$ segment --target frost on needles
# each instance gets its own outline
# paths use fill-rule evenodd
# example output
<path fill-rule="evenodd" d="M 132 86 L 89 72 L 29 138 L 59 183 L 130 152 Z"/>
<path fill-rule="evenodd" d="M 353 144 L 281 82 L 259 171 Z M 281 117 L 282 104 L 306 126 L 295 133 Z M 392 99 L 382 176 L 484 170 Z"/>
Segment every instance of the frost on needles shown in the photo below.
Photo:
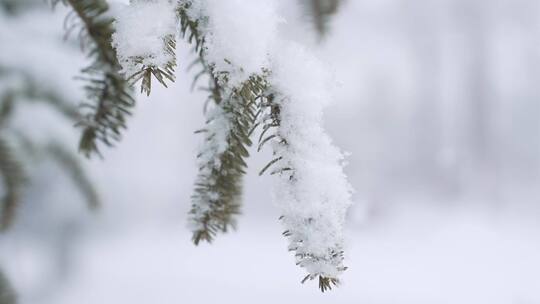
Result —
<path fill-rule="evenodd" d="M 206 124 L 200 131 L 202 141 L 197 158 L 199 172 L 196 180 L 189 217 L 194 243 L 210 242 L 221 232 L 225 232 L 234 226 L 241 207 L 242 179 L 246 169 L 246 159 L 253 138 L 258 138 L 258 149 L 271 146 L 274 156 L 260 172 L 275 175 L 275 193 L 276 203 L 282 215 L 280 219 L 284 227 L 284 235 L 289 241 L 288 249 L 293 252 L 298 265 L 308 272 L 303 281 L 318 279 L 320 290 L 325 291 L 338 284 L 340 274 L 345 270 L 344 261 L 343 227 L 347 209 L 351 203 L 351 188 L 343 171 L 343 153 L 335 147 L 323 127 L 323 110 L 333 99 L 330 93 L 332 82 L 324 66 L 310 50 L 313 46 L 296 38 L 308 35 L 303 26 L 293 27 L 302 18 L 291 16 L 290 2 L 267 0 L 179 0 L 133 0 L 128 6 L 118 7 L 112 44 L 116 49 L 117 70 L 123 72 L 123 79 L 142 80 L 142 91 L 149 94 L 152 75 L 165 86 L 165 79 L 174 80 L 174 68 L 176 64 L 174 49 L 177 33 L 192 44 L 196 58 L 193 65 L 199 69 L 193 84 L 208 80 L 202 87 L 209 94 L 204 104 Z"/>

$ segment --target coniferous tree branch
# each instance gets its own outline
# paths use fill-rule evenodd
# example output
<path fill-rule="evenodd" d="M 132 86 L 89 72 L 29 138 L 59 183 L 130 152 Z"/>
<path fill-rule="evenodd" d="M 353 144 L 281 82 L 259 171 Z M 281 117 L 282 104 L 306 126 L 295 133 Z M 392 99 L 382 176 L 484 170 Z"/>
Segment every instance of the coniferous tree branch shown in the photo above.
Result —
<path fill-rule="evenodd" d="M 105 15 L 109 8 L 107 3 L 103 0 L 62 0 L 73 9 L 75 15 L 68 15 L 68 29 L 76 25 L 79 20 L 81 25 L 79 34 L 82 44 L 88 48 L 87 54 L 93 61 L 91 65 L 83 70 L 83 74 L 88 75 L 82 79 L 87 81 L 85 88 L 87 92 L 87 96 L 91 102 L 83 104 L 83 108 L 90 110 L 79 124 L 83 129 L 79 149 L 87 156 L 94 154 L 99 154 L 98 141 L 110 147 L 121 138 L 121 130 L 126 128 L 126 117 L 130 115 L 135 103 L 129 84 L 119 72 L 121 68 L 115 51 L 111 44 L 113 29 L 113 19 Z"/>
<path fill-rule="evenodd" d="M 119 60 L 123 68 L 122 73 L 124 73 L 130 84 L 134 84 L 141 80 L 141 93 L 150 94 L 152 86 L 152 78 L 154 78 L 165 87 L 167 87 L 167 81 L 175 82 L 176 52 L 176 33 L 177 15 L 175 11 L 176 5 L 173 0 L 139 0 L 133 1 L 118 14 L 115 22 L 116 32 L 112 35 L 114 48 L 116 49 Z M 154 15 L 159 15 L 159 20 L 149 22 L 141 19 L 140 11 L 147 11 Z M 143 28 L 137 27 L 142 22 L 146 22 Z M 134 49 L 132 45 L 138 45 Z"/>
<path fill-rule="evenodd" d="M 255 75 L 251 77 L 238 87 L 229 87 L 226 73 L 216 75 L 212 65 L 207 62 L 204 52 L 204 36 L 199 29 L 199 22 L 204 21 L 191 18 L 187 12 L 192 2 L 186 1 L 180 3 L 176 10 L 179 17 L 181 34 L 189 43 L 193 44 L 198 57 L 194 64 L 199 64 L 202 69 L 195 77 L 194 84 L 205 74 L 208 78 L 208 87 L 202 88 L 209 93 L 205 113 L 207 119 L 205 129 L 197 131 L 205 136 L 201 151 L 198 156 L 199 164 L 199 171 L 192 200 L 192 206 L 189 212 L 194 244 L 198 244 L 202 241 L 211 242 L 218 232 L 226 232 L 236 225 L 235 216 L 240 213 L 242 186 L 242 179 L 245 172 L 246 164 L 245 160 L 249 155 L 247 147 L 251 145 L 250 135 L 258 115 L 258 101 L 262 96 L 266 88 L 266 81 L 263 77 Z"/>
<path fill-rule="evenodd" d="M 243 117 L 247 112 L 232 110 L 227 107 L 226 98 L 216 112 L 212 112 L 206 129 L 202 130 L 209 145 L 204 149 L 210 155 L 202 154 L 198 156 L 203 159 L 191 212 L 194 231 L 194 240 L 196 244 L 202 240 L 211 241 L 216 232 L 227 231 L 227 224 L 231 219 L 230 214 L 239 210 L 240 178 L 244 168 L 240 165 L 237 170 L 223 170 L 224 163 L 221 157 L 235 150 L 235 144 L 228 141 L 227 150 L 217 144 L 223 136 L 223 130 L 232 135 L 228 140 L 238 133 L 235 129 L 219 120 L 231 121 L 231 114 Z M 283 234 L 290 240 L 289 250 L 294 251 L 297 264 L 307 270 L 308 274 L 302 281 L 318 279 L 320 289 L 324 292 L 339 284 L 338 275 L 346 269 L 343 265 L 344 256 L 338 224 L 329 222 L 333 219 L 321 214 L 325 209 L 318 209 L 285 214 L 280 218 L 286 228 Z M 281 130 L 283 97 L 277 98 L 279 91 L 268 95 L 269 87 L 266 78 L 258 76 L 264 83 L 259 90 L 253 91 L 253 96 L 243 99 L 249 100 L 254 107 L 251 111 L 253 120 L 241 126 L 240 130 L 249 124 L 246 135 L 247 141 L 257 126 L 262 125 L 262 130 L 259 139 L 258 151 L 267 143 L 273 143 L 275 157 L 261 170 L 261 174 L 269 170 L 273 174 L 277 174 L 285 186 L 285 191 L 290 193 L 293 202 L 298 199 L 294 194 L 297 190 L 297 175 L 312 174 L 304 168 L 297 168 L 291 158 L 295 153 L 289 145 L 289 133 Z M 183 22 L 181 18 L 182 29 L 197 27 L 197 23 L 192 21 L 186 12 Z M 204 44 L 204 38 L 195 31 L 190 37 Z M 211 73 L 227 91 L 226 73 L 225 81 Z M 200 49 L 201 63 L 205 62 L 203 45 Z M 340 189 L 340 194 L 348 194 L 348 189 Z M 322 190 L 320 199 L 326 200 L 324 190 Z M 256 123 L 258 116 L 263 117 L 263 121 Z M 234 177 L 226 176 L 229 172 L 235 173 Z M 325 241 L 319 242 L 318 237 L 323 237 Z M 243 155 L 240 151 L 231 155 Z M 324 232 L 327 226 L 330 231 Z M 222 132 L 212 131 L 217 129 Z M 212 124 L 218 124 L 217 128 Z"/>
<path fill-rule="evenodd" d="M 314 253 L 309 247 L 311 242 L 310 227 L 316 227 L 321 225 L 321 219 L 313 217 L 281 215 L 279 218 L 287 229 L 282 233 L 290 242 L 288 250 L 295 252 L 296 264 L 306 269 L 308 273 L 301 282 L 304 283 L 308 280 L 318 279 L 318 284 L 321 291 L 324 292 L 340 284 L 340 282 L 336 275 L 348 269 L 343 265 L 344 257 L 344 252 L 342 246 L 339 242 L 330 246 L 323 252 Z M 259 144 L 258 151 L 268 143 L 273 142 L 273 159 L 260 171 L 259 176 L 269 171 L 271 175 L 276 174 L 293 188 L 297 182 L 296 169 L 288 160 L 286 155 L 289 148 L 287 134 L 281 131 L 281 105 L 286 98 L 277 99 L 278 93 L 274 92 L 260 105 L 265 110 L 260 123 L 262 130 L 258 140 Z M 322 269 L 330 269 L 328 273 L 318 270 L 313 272 L 312 269 L 318 269 L 321 267 L 312 267 L 318 264 L 326 265 Z"/>
<path fill-rule="evenodd" d="M 140 91 L 148 96 L 150 95 L 152 86 L 152 74 L 156 79 L 157 81 L 167 88 L 166 80 L 173 82 L 175 81 L 175 75 L 174 75 L 176 64 L 176 56 L 175 52 L 176 46 L 176 41 L 174 35 L 168 35 L 163 39 L 164 51 L 171 59 L 162 67 L 154 65 L 144 65 L 144 57 L 138 56 L 130 59 L 135 65 L 142 65 L 140 70 L 132 75 L 129 75 L 127 79 L 132 86 L 140 80 L 141 80 L 141 87 Z"/>
<path fill-rule="evenodd" d="M 208 116 L 207 127 L 202 131 L 205 135 L 205 142 L 203 150 L 199 156 L 201 163 L 193 197 L 192 208 L 190 212 L 193 231 L 193 240 L 196 245 L 202 240 L 210 242 L 217 232 L 227 232 L 229 226 L 234 227 L 235 223 L 234 215 L 240 212 L 242 188 L 242 178 L 245 173 L 246 164 L 245 160 L 249 155 L 247 147 L 251 145 L 250 134 L 257 118 L 258 101 L 266 89 L 266 81 L 261 76 L 253 76 L 238 89 L 233 89 L 229 96 L 216 105 L 216 109 Z M 226 134 L 220 134 L 223 130 Z M 224 139 L 225 145 L 221 143 Z"/>
<path fill-rule="evenodd" d="M 204 38 L 203 34 L 199 31 L 199 24 L 200 20 L 191 17 L 188 12 L 192 5 L 191 1 L 180 1 L 178 5 L 176 10 L 180 23 L 180 31 L 183 38 L 187 40 L 190 44 L 194 44 L 195 50 L 198 54 L 201 59 L 201 62 L 205 62 L 203 52 Z"/>
<path fill-rule="evenodd" d="M 188 36 L 188 40 L 194 44 L 199 57 L 197 61 L 204 68 L 196 78 L 206 74 L 210 79 L 209 86 L 211 109 L 206 113 L 207 119 L 206 127 L 199 132 L 206 134 L 203 147 L 198 157 L 200 165 L 190 216 L 193 232 L 193 240 L 196 245 L 201 241 L 211 241 L 218 232 L 224 232 L 235 223 L 234 216 L 239 213 L 241 189 L 241 182 L 245 167 L 245 158 L 249 155 L 246 147 L 251 144 L 250 136 L 257 125 L 257 119 L 265 109 L 269 108 L 269 114 L 262 123 L 263 127 L 259 140 L 259 150 L 267 143 L 273 142 L 275 158 L 261 170 L 261 174 L 270 170 L 271 174 L 279 175 L 289 193 L 286 201 L 308 206 L 310 196 L 296 197 L 298 184 L 301 176 L 314 174 L 317 181 L 322 175 L 312 171 L 313 162 L 307 170 L 291 159 L 298 136 L 290 140 L 290 130 L 282 132 L 282 101 L 275 96 L 280 96 L 279 92 L 267 95 L 268 85 L 265 73 L 250 76 L 246 81 L 237 86 L 229 85 L 227 72 L 214 71 L 214 66 L 206 61 L 204 49 L 204 35 L 200 32 L 199 22 L 206 22 L 205 17 L 194 19 L 187 13 L 192 1 L 180 1 L 177 10 L 183 36 Z M 318 279 L 320 288 L 323 292 L 340 283 L 336 276 L 347 268 L 343 266 L 343 253 L 340 235 L 340 220 L 346 208 L 342 208 L 328 217 L 323 214 L 327 207 L 343 199 L 343 204 L 336 204 L 342 206 L 346 205 L 348 192 L 346 180 L 340 180 L 336 195 L 330 194 L 330 189 L 323 186 L 313 210 L 294 210 L 289 214 L 285 214 L 280 218 L 287 229 L 283 234 L 290 240 L 289 250 L 294 251 L 298 265 L 306 269 L 308 274 L 302 281 Z M 324 132 L 319 132 L 322 139 L 318 144 L 323 148 L 329 148 L 329 152 L 332 156 L 329 162 L 339 161 L 339 157 L 325 136 Z M 149 93 L 152 71 L 143 69 L 135 77 L 143 78 L 143 91 Z M 326 169 L 335 174 L 330 176 L 342 179 L 340 165 L 335 163 L 328 165 Z M 319 6 L 315 6 L 316 13 L 322 15 L 328 13 Z M 302 126 L 287 121 L 289 126 L 294 130 Z M 318 125 L 307 125 L 318 130 Z M 312 122 L 313 117 L 309 117 L 307 121 Z M 317 5 L 323 2 L 312 2 Z M 322 236 L 314 235 L 321 232 Z"/>

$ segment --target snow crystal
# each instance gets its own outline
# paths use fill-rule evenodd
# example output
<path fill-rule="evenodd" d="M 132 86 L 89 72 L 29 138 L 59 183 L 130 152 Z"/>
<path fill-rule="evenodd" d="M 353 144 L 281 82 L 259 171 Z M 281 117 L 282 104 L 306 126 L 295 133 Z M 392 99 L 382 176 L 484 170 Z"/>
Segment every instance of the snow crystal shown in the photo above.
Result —
<path fill-rule="evenodd" d="M 175 6 L 170 0 L 136 0 L 121 9 L 116 9 L 116 21 L 115 23 L 116 31 L 113 35 L 113 45 L 117 51 L 118 57 L 123 69 L 122 72 L 129 77 L 139 71 L 145 66 L 162 67 L 174 59 L 172 55 L 165 51 L 165 39 L 172 37 L 176 34 L 177 20 L 175 12 Z"/>

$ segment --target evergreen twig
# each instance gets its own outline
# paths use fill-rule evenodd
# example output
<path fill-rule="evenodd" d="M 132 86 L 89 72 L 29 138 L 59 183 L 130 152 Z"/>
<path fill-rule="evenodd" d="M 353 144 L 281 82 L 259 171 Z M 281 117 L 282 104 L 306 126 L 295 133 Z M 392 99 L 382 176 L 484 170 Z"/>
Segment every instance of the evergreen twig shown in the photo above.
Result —
<path fill-rule="evenodd" d="M 126 117 L 130 115 L 135 103 L 129 84 L 120 73 L 120 67 L 115 50 L 111 45 L 113 29 L 112 23 L 113 19 L 106 15 L 110 6 L 103 0 L 62 0 L 72 8 L 75 14 L 67 17 L 68 29 L 78 22 L 75 20 L 69 20 L 69 18 L 78 18 L 81 24 L 79 35 L 82 45 L 89 48 L 86 54 L 93 59 L 93 63 L 82 71 L 87 76 L 82 78 L 88 82 L 85 88 L 90 102 L 82 105 L 89 111 L 78 125 L 83 128 L 82 136 L 78 148 L 87 156 L 94 154 L 99 154 L 98 141 L 110 147 L 121 138 L 121 130 L 126 128 Z"/>
<path fill-rule="evenodd" d="M 202 88 L 210 93 L 206 102 L 212 104 L 220 118 L 209 115 L 206 128 L 200 131 L 205 134 L 204 149 L 198 157 L 201 162 L 192 200 L 192 206 L 189 213 L 193 231 L 192 241 L 197 245 L 202 241 L 211 242 L 218 232 L 226 232 L 236 224 L 235 215 L 240 213 L 242 186 L 242 181 L 246 166 L 245 160 L 249 155 L 247 147 L 251 145 L 250 134 L 259 114 L 257 101 L 262 95 L 266 89 L 266 80 L 260 76 L 252 76 L 237 88 L 230 88 L 227 81 L 227 74 L 222 74 L 218 77 L 204 55 L 204 37 L 199 30 L 199 23 L 205 20 L 195 20 L 190 17 L 187 11 L 191 5 L 190 0 L 180 4 L 177 9 L 180 22 L 182 36 L 193 45 L 198 57 L 194 62 L 202 67 L 202 71 L 195 76 L 194 85 L 201 76 L 208 75 L 208 87 Z M 216 148 L 218 137 L 215 131 L 212 127 L 217 124 L 216 119 L 226 120 L 227 132 L 225 136 L 226 147 L 223 152 Z"/>
<path fill-rule="evenodd" d="M 167 88 L 166 80 L 173 82 L 175 81 L 174 71 L 177 64 L 175 51 L 176 47 L 176 41 L 174 35 L 169 35 L 163 39 L 164 50 L 171 59 L 162 67 L 151 65 L 143 65 L 141 70 L 132 75 L 128 76 L 128 82 L 132 85 L 141 80 L 141 93 L 145 93 L 148 97 L 151 92 L 151 87 L 152 75 L 165 87 Z M 130 58 L 136 64 L 143 64 L 145 58 L 141 57 Z"/>
<path fill-rule="evenodd" d="M 259 140 L 259 149 L 269 142 L 275 143 L 273 153 L 274 157 L 263 168 L 259 174 L 262 175 L 272 167 L 271 175 L 278 174 L 292 184 L 296 183 L 295 169 L 288 164 L 281 152 L 288 148 L 287 136 L 280 132 L 281 120 L 281 107 L 280 102 L 276 99 L 278 94 L 274 93 L 269 95 L 261 105 L 266 115 L 262 115 L 262 120 L 260 123 L 262 130 Z M 304 249 L 308 236 L 306 236 L 304 232 L 291 230 L 286 230 L 282 234 L 290 240 L 289 251 L 295 251 L 296 264 L 303 267 L 317 263 L 321 263 L 334 265 L 338 272 L 344 271 L 348 268 L 343 266 L 344 252 L 339 244 L 335 244 L 334 248 L 329 248 L 327 254 L 314 254 Z M 340 283 L 338 278 L 322 273 L 310 273 L 303 278 L 302 283 L 318 278 L 320 291 L 324 292 L 331 289 Z M 312 218 L 308 218 L 303 220 L 305 226 L 313 225 L 317 219 Z M 283 215 L 279 218 L 283 223 L 295 222 L 287 216 Z M 270 135 L 266 135 L 269 131 Z"/>
<path fill-rule="evenodd" d="M 194 193 L 192 207 L 190 213 L 194 228 L 193 240 L 196 245 L 202 240 L 210 242 L 218 232 L 227 232 L 229 227 L 235 227 L 234 215 L 239 214 L 240 210 L 242 187 L 242 178 L 245 173 L 246 164 L 245 160 L 249 155 L 247 147 L 251 145 L 251 141 L 249 137 L 250 131 L 257 119 L 257 102 L 266 88 L 265 79 L 259 76 L 253 76 L 238 89 L 233 89 L 232 93 L 218 105 L 230 124 L 230 128 L 226 136 L 227 146 L 225 151 L 216 153 L 214 149 L 209 151 L 214 155 L 204 155 L 205 161 L 201 166 Z M 211 142 L 216 135 L 211 132 L 205 132 L 207 142 Z"/>

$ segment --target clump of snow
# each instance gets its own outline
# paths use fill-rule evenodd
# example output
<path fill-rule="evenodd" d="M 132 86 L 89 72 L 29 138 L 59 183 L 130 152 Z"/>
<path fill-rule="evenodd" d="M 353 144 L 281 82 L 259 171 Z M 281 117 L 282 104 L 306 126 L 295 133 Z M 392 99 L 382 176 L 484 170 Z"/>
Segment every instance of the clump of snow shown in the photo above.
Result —
<path fill-rule="evenodd" d="M 220 0 L 206 0 L 201 7 L 207 21 L 204 26 L 205 38 L 205 55 L 209 63 L 213 64 L 216 72 L 227 72 L 229 84 L 233 87 L 237 87 L 251 75 L 260 74 L 263 68 L 267 68 L 269 63 L 269 52 L 277 38 L 278 24 L 283 21 L 277 13 L 274 1 L 266 0 L 230 0 L 226 1 Z"/>
<path fill-rule="evenodd" d="M 280 166 L 293 169 L 292 173 L 283 174 L 277 181 L 276 201 L 283 214 L 283 223 L 290 236 L 290 249 L 294 249 L 299 263 L 312 275 L 335 277 L 343 270 L 343 258 L 340 253 L 343 249 L 343 229 L 346 212 L 351 203 L 351 188 L 343 171 L 342 165 L 344 157 L 343 153 L 333 145 L 331 140 L 323 128 L 323 110 L 331 100 L 329 74 L 319 60 L 310 53 L 306 47 L 290 41 L 284 44 L 273 59 L 272 72 L 270 82 L 281 97 L 277 99 L 280 106 L 281 124 L 278 132 L 280 137 L 286 140 L 286 145 L 277 142 L 273 145 L 277 155 L 283 158 Z"/>
<path fill-rule="evenodd" d="M 174 60 L 174 56 L 165 50 L 166 40 L 171 38 L 176 34 L 177 22 L 174 3 L 168 0 L 137 0 L 132 2 L 127 6 L 116 10 L 116 20 L 115 25 L 116 31 L 113 35 L 113 45 L 117 51 L 118 57 L 123 69 L 122 72 L 128 76 L 128 77 L 138 72 L 144 67 L 162 67 Z"/>

